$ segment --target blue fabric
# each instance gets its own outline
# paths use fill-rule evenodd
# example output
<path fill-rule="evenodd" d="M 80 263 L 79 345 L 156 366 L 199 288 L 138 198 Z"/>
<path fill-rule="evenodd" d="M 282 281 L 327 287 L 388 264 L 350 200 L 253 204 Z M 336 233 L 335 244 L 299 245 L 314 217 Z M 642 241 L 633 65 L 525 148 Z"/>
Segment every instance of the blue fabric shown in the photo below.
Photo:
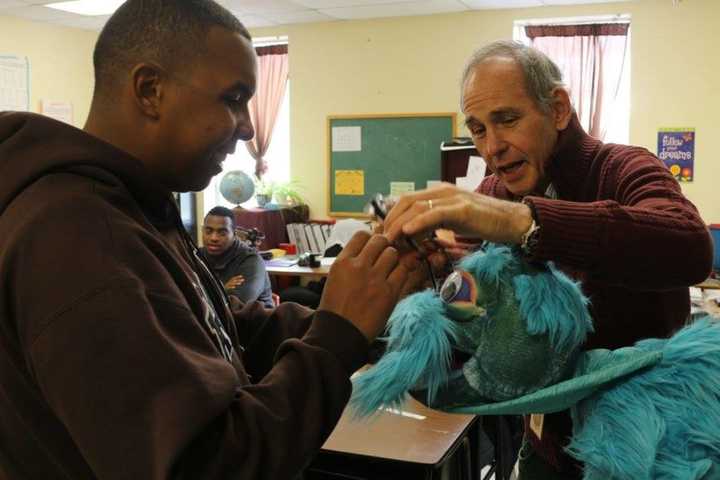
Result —
<path fill-rule="evenodd" d="M 653 339 L 639 342 L 634 349 L 647 352 L 662 351 L 662 359 L 657 365 L 605 390 L 601 390 L 572 409 L 574 432 L 568 451 L 585 464 L 585 479 L 715 479 L 720 478 L 720 371 L 720 325 L 704 318 L 683 329 L 668 340 Z M 586 366 L 591 370 L 602 368 L 601 364 Z"/>

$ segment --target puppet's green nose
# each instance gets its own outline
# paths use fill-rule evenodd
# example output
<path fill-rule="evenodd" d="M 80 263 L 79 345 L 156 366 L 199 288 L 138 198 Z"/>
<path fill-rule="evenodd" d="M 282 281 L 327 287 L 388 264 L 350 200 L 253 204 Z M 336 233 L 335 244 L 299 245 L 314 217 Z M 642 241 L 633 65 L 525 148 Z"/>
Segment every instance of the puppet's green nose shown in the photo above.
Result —
<path fill-rule="evenodd" d="M 457 304 L 452 304 L 446 305 L 446 313 L 450 319 L 456 322 L 463 323 L 475 320 L 487 316 L 487 312 L 485 308 L 479 306 L 474 304 L 464 303 Z"/>

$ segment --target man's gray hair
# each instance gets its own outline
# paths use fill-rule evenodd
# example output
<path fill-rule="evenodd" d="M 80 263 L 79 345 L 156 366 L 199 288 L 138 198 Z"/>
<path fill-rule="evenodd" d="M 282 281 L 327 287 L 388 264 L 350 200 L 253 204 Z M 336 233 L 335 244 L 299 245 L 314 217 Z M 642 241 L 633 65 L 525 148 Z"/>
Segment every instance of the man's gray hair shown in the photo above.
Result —
<path fill-rule="evenodd" d="M 514 41 L 501 40 L 493 42 L 475 51 L 467 63 L 463 73 L 461 88 L 463 90 L 468 79 L 476 67 L 484 61 L 492 57 L 501 57 L 514 59 L 523 71 L 526 91 L 530 97 L 534 99 L 539 108 L 546 113 L 550 111 L 552 104 L 552 91 L 557 87 L 564 87 L 560 70 L 554 62 L 543 53 L 536 49 Z"/>

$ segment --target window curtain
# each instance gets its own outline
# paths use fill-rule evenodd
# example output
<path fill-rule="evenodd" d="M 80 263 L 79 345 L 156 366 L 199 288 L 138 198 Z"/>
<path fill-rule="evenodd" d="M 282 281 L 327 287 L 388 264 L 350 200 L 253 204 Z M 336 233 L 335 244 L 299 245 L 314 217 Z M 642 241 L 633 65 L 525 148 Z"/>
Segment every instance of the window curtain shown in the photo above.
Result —
<path fill-rule="evenodd" d="M 608 115 L 618 97 L 628 45 L 628 34 L 629 24 L 615 23 L 610 24 L 559 25 L 525 26 L 526 35 L 530 38 L 531 45 L 549 56 L 559 67 L 570 92 L 571 99 L 582 125 L 589 134 L 603 141 L 607 132 Z"/>
<path fill-rule="evenodd" d="M 256 162 L 255 173 L 260 179 L 267 169 L 267 165 L 264 157 L 269 147 L 279 110 L 282 104 L 286 89 L 288 77 L 288 50 L 287 45 L 275 45 L 256 48 L 258 59 L 257 86 L 255 94 L 249 103 L 249 110 L 252 123 L 255 130 L 255 137 L 246 143 L 247 150 Z"/>

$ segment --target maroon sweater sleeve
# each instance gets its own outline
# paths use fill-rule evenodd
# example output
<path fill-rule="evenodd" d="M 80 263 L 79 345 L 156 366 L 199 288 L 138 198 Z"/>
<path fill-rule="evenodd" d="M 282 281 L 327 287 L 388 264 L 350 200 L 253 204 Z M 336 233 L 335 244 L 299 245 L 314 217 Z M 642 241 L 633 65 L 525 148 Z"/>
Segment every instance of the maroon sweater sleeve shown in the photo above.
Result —
<path fill-rule="evenodd" d="M 696 209 L 683 195 L 678 184 L 660 161 L 643 149 L 635 148 L 622 157 L 610 157 L 605 163 L 597 181 L 600 186 L 595 201 L 575 202 L 534 197 L 525 197 L 534 209 L 541 228 L 541 233 L 535 254 L 536 260 L 552 260 L 593 272 L 596 277 L 608 283 L 640 289 L 656 290 L 676 288 L 691 285 L 705 279 L 709 273 L 713 253 L 712 242 L 707 229 Z"/>

